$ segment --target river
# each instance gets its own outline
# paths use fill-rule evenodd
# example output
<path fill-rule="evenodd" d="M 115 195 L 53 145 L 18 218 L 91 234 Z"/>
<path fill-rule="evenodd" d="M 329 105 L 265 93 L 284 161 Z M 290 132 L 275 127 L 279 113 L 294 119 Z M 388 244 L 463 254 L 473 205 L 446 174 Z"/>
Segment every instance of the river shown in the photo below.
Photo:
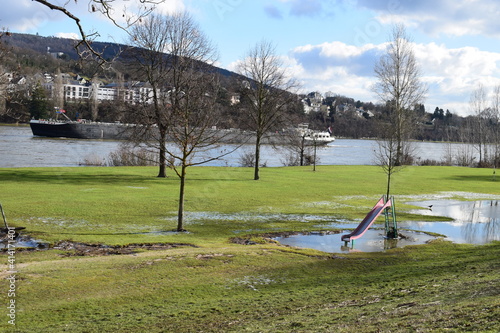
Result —
<path fill-rule="evenodd" d="M 33 137 L 30 127 L 24 126 L 0 126 L 0 167 L 70 167 L 83 165 L 86 160 L 106 160 L 110 153 L 120 148 L 121 141 Z M 375 151 L 378 144 L 373 140 L 363 140 L 337 139 L 336 141 L 326 146 L 317 149 L 317 155 L 319 159 L 318 165 L 376 165 Z M 450 150 L 455 153 L 461 150 L 464 145 L 426 142 L 415 142 L 415 155 L 421 159 L 427 159 L 440 161 L 446 158 Z M 282 147 L 274 148 L 265 144 L 262 149 L 261 163 L 269 167 L 283 166 L 288 152 Z M 216 160 L 206 164 L 210 166 L 240 166 L 240 159 L 242 155 L 253 150 L 253 145 L 245 145 L 220 160 Z M 236 146 L 230 145 L 224 145 L 216 149 L 217 152 L 224 151 L 231 151 Z"/>

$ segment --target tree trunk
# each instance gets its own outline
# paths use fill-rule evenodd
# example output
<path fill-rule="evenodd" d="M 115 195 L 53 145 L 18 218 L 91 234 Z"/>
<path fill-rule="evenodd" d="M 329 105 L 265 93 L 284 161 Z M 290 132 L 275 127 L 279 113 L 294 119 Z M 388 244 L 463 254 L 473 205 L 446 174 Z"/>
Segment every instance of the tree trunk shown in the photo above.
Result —
<path fill-rule="evenodd" d="M 388 199 L 390 196 L 391 179 L 392 172 L 391 171 L 387 173 L 387 188 L 386 195 Z"/>
<path fill-rule="evenodd" d="M 178 209 L 178 216 L 177 231 L 179 232 L 186 231 L 183 227 L 184 207 L 185 185 L 186 172 L 186 168 L 187 167 L 183 166 L 181 171 L 180 180 L 179 200 Z"/>
<path fill-rule="evenodd" d="M 300 155 L 300 166 L 303 166 L 304 164 L 304 159 L 305 147 L 304 149 L 305 141 L 305 136 L 304 134 L 301 138 Z"/>
<path fill-rule="evenodd" d="M 159 172 L 157 177 L 162 178 L 166 178 L 166 142 L 166 131 L 163 127 L 160 130 L 160 137 L 159 158 Z"/>
<path fill-rule="evenodd" d="M 396 157 L 394 162 L 394 166 L 402 166 L 403 164 L 403 152 L 402 141 L 398 138 L 396 154 Z M 391 162 L 392 164 L 392 161 Z"/>
<path fill-rule="evenodd" d="M 313 170 L 315 173 L 316 169 L 316 164 L 317 150 L 317 146 L 316 139 L 314 139 L 314 149 L 313 166 Z"/>
<path fill-rule="evenodd" d="M 259 180 L 259 167 L 260 153 L 260 149 L 261 135 L 259 134 L 257 134 L 255 152 L 255 157 L 254 176 L 254 180 Z"/>
<path fill-rule="evenodd" d="M 388 152 L 388 158 L 386 171 L 387 177 L 387 184 L 386 195 L 388 199 L 390 196 L 391 182 L 391 178 L 392 174 L 395 170 L 396 165 L 395 164 L 393 160 L 393 144 L 391 141 L 390 147 L 391 147 Z"/>

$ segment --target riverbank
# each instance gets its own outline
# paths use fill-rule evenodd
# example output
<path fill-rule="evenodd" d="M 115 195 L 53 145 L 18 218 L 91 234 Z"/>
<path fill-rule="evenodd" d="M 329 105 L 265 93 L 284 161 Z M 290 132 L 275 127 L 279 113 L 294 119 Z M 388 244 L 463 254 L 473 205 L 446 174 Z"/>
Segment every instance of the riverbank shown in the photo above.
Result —
<path fill-rule="evenodd" d="M 167 179 L 156 179 L 156 167 L 95 168 L 26 168 L 0 169 L 2 188 L 1 199 L 10 226 L 22 226 L 35 238 L 55 244 L 62 241 L 109 245 L 110 249 L 102 254 L 81 252 L 68 246 L 50 250 L 16 252 L 16 332 L 50 331 L 95 332 L 287 332 L 460 331 L 496 332 L 499 328 L 500 242 L 479 246 L 453 244 L 440 240 L 424 245 L 375 253 L 331 254 L 313 250 L 286 247 L 254 235 L 246 245 L 230 242 L 231 238 L 280 231 L 322 230 L 333 221 L 360 221 L 384 190 L 385 177 L 380 168 L 371 166 L 320 166 L 315 173 L 309 167 L 263 168 L 260 181 L 252 181 L 252 168 L 190 168 L 186 193 L 187 233 L 174 233 L 178 180 L 173 174 Z M 430 220 L 434 217 L 412 215 L 404 201 L 447 195 L 463 199 L 498 196 L 498 181 L 493 180 L 491 170 L 450 167 L 409 167 L 394 175 L 394 184 L 399 220 Z M 130 252 L 114 251 L 130 244 L 173 244 L 170 248 L 140 248 Z M 2 279 L 0 300 L 7 305 L 9 281 Z M 0 328 L 11 329 L 5 315 Z M 6 271 L 8 257 L 4 252 L 2 271 Z M 322 218 L 309 220 L 311 213 Z"/>

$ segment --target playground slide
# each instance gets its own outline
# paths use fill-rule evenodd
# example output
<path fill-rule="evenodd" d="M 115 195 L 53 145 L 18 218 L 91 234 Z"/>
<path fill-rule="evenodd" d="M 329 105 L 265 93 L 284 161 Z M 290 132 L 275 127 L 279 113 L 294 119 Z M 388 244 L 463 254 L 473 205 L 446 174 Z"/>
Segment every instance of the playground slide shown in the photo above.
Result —
<path fill-rule="evenodd" d="M 392 206 L 391 199 L 384 203 L 384 198 L 381 198 L 358 226 L 354 231 L 348 234 L 341 236 L 341 240 L 347 242 L 362 237 L 366 231 L 373 223 L 377 218 L 384 210 L 386 208 Z"/>

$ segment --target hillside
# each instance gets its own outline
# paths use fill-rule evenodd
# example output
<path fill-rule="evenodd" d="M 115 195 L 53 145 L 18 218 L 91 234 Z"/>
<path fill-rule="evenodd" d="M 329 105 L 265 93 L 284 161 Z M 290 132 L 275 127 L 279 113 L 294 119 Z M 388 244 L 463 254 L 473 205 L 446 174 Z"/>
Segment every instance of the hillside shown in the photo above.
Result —
<path fill-rule="evenodd" d="M 19 55 L 26 57 L 26 55 L 33 55 L 35 59 L 29 62 L 21 63 L 22 67 L 29 67 L 34 66 L 40 68 L 48 67 L 39 64 L 36 58 L 55 60 L 60 60 L 67 65 L 73 63 L 79 59 L 77 51 L 75 48 L 77 41 L 72 39 L 55 37 L 45 37 L 37 35 L 13 33 L 1 40 L 9 50 L 15 57 L 13 58 L 19 58 Z M 92 45 L 94 49 L 102 54 L 106 60 L 115 59 L 119 63 L 125 60 L 122 56 L 130 47 L 124 44 L 105 42 L 94 41 Z M 215 67 L 216 71 L 225 78 L 237 77 L 240 75 L 225 69 Z M 55 61 L 54 66 L 61 66 L 61 61 Z M 10 59 L 6 59 L 7 64 L 13 60 L 12 56 Z M 56 68 L 50 71 L 55 72 Z"/>
<path fill-rule="evenodd" d="M 50 52 L 62 52 L 70 59 L 75 60 L 79 58 L 75 48 L 77 41 L 72 39 L 53 37 L 45 37 L 37 35 L 13 33 L 5 40 L 5 44 L 12 47 L 22 49 L 28 49 L 43 54 Z M 126 46 L 121 44 L 100 42 L 95 42 L 91 45 L 99 52 L 102 52 L 104 57 L 109 59 L 113 58 L 118 54 L 120 50 L 126 48 Z"/>

